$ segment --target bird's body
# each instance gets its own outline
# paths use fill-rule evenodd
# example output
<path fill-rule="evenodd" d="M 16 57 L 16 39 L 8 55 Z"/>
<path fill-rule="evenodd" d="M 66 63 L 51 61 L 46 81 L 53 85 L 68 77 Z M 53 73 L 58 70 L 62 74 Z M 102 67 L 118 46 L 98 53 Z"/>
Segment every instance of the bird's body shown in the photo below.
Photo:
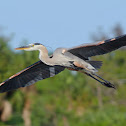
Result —
<path fill-rule="evenodd" d="M 67 51 L 69 49 L 65 48 L 57 48 L 54 52 L 52 57 L 51 58 L 48 56 L 48 52 L 46 48 L 42 45 L 40 46 L 39 47 L 39 52 L 40 50 L 39 59 L 46 64 L 51 66 L 58 65 L 64 66 L 66 68 L 73 68 L 71 69 L 76 70 L 80 68 L 82 70 L 88 71 L 87 70 L 89 71 L 87 72 L 91 72 L 93 73 L 97 71 L 93 66 L 84 60 L 78 57 Z M 46 56 L 43 52 L 43 50 L 45 50 L 44 52 L 46 52 Z M 57 62 L 54 62 L 55 61 Z"/>
<path fill-rule="evenodd" d="M 19 88 L 19 87 L 23 87 L 28 86 L 40 80 L 54 76 L 65 69 L 66 68 L 70 70 L 79 71 L 91 77 L 105 86 L 115 88 L 114 85 L 100 77 L 96 73 L 100 67 L 101 67 L 102 63 L 101 61 L 93 61 L 89 59 L 90 57 L 98 55 L 102 55 L 108 53 L 117 49 L 123 46 L 126 46 L 126 35 L 125 35 L 114 38 L 92 44 L 77 46 L 79 47 L 69 48 L 58 48 L 54 51 L 52 56 L 50 56 L 48 55 L 48 51 L 45 46 L 39 43 L 30 44 L 27 46 L 23 46 L 15 49 L 18 50 L 23 50 L 30 51 L 39 50 L 39 57 L 40 61 L 37 62 L 23 70 L 16 74 L 12 76 L 11 77 L 0 84 L 0 92 L 4 92 Z"/>

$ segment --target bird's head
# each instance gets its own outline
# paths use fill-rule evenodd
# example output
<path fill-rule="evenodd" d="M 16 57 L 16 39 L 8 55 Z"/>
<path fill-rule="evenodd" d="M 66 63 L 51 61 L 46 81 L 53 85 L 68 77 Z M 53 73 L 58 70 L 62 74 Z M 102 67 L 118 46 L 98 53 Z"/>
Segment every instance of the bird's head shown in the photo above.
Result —
<path fill-rule="evenodd" d="M 42 44 L 38 43 L 32 43 L 34 44 L 30 44 L 26 46 L 22 46 L 17 48 L 14 49 L 16 50 L 24 50 L 28 51 L 39 50 L 40 47 L 43 46 Z"/>

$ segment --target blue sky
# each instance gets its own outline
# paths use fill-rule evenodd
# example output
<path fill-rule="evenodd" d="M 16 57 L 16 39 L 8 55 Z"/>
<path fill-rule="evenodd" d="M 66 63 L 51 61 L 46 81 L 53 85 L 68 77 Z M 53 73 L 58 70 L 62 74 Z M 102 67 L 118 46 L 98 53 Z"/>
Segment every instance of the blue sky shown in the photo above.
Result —
<path fill-rule="evenodd" d="M 102 27 L 109 36 L 112 36 L 111 31 L 111 29 L 116 25 L 114 24 L 120 23 L 124 30 L 125 33 L 126 31 L 126 1 L 124 0 L 104 0 L 106 1 L 98 0 L 43 0 L 20 0 L 22 1 L 14 0 L 1 0 L 0 3 L 0 27 L 3 27 L 3 34 L 9 36 L 14 33 L 14 35 L 10 43 L 13 49 L 14 48 L 23 44 L 23 41 L 26 40 L 30 43 L 38 42 L 51 47 L 54 49 L 58 47 L 70 47 L 78 45 L 85 43 L 92 42 L 90 38 L 90 36 L 93 32 L 97 32 L 98 27 Z"/>

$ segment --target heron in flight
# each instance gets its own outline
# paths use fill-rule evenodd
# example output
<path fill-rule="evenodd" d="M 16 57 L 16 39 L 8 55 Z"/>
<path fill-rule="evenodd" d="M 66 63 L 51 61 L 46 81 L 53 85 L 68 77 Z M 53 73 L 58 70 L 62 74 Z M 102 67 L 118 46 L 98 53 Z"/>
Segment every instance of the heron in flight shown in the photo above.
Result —
<path fill-rule="evenodd" d="M 102 61 L 93 61 L 90 59 L 89 58 L 93 56 L 106 54 L 119 48 L 123 46 L 126 46 L 126 35 L 124 35 L 111 39 L 90 44 L 81 45 L 73 48 L 57 48 L 54 52 L 52 56 L 48 56 L 48 51 L 45 46 L 39 43 L 30 44 L 27 46 L 23 46 L 15 49 L 18 50 L 23 50 L 30 51 L 39 50 L 39 57 L 40 61 L 37 62 L 28 67 L 12 76 L 0 84 L 0 93 L 10 91 L 21 87 L 25 87 L 35 83 L 36 82 L 40 80 L 55 76 L 57 74 L 64 70 L 66 68 L 70 70 L 77 71 L 84 73 L 102 84 L 103 85 L 107 87 L 114 88 L 116 87 L 108 81 L 104 79 L 95 73 L 99 70 L 96 70 L 102 66 Z"/>

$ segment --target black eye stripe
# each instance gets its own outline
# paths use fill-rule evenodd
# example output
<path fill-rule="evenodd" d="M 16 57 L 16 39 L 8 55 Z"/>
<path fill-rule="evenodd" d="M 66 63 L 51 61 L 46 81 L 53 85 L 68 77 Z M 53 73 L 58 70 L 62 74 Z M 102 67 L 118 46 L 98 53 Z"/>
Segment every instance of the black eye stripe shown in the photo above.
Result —
<path fill-rule="evenodd" d="M 34 43 L 34 45 L 43 45 L 39 43 L 38 43 Z"/>

